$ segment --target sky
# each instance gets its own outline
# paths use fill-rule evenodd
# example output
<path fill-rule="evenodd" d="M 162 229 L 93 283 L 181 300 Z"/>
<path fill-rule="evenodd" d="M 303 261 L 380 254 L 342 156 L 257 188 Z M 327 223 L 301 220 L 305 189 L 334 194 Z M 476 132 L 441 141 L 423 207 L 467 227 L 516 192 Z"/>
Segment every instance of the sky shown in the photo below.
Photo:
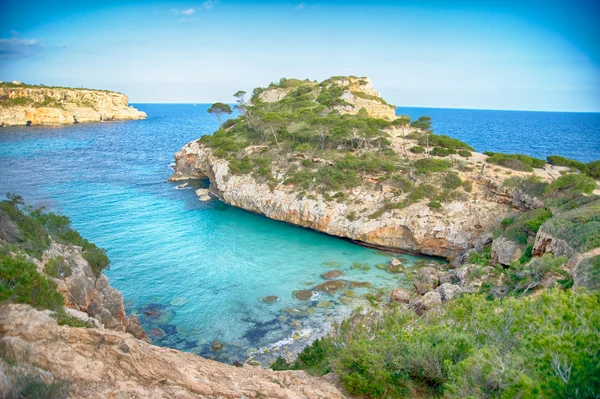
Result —
<path fill-rule="evenodd" d="M 127 93 L 132 103 L 188 103 L 233 102 L 232 94 L 240 89 L 248 91 L 284 77 L 321 80 L 336 75 L 368 76 L 386 101 L 399 106 L 489 109 L 600 112 L 600 0 L 506 0 L 304 1 L 259 1 L 209 0 L 174 2 L 144 0 L 64 1 L 0 0 L 0 81 L 20 80 L 27 83 L 108 89 Z"/>

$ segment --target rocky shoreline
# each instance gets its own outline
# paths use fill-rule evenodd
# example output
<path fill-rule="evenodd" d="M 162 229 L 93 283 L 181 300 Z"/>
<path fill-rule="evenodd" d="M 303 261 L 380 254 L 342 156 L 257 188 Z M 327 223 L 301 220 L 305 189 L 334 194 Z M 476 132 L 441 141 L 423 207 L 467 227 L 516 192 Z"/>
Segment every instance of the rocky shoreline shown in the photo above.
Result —
<path fill-rule="evenodd" d="M 41 86 L 32 86 L 21 84 L 0 84 L 0 126 L 34 126 L 39 125 L 46 126 L 106 121 L 146 119 L 146 114 L 128 105 L 128 97 L 123 94 L 109 91 L 63 88 L 49 88 Z"/>

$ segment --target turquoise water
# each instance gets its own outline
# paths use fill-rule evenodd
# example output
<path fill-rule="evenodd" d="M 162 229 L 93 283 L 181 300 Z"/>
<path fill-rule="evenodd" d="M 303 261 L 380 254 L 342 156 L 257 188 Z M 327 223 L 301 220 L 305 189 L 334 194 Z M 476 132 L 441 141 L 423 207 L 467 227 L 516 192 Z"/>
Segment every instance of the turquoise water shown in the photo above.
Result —
<path fill-rule="evenodd" d="M 405 284 L 403 276 L 390 274 L 374 265 L 389 262 L 390 256 L 339 239 L 267 219 L 217 202 L 200 203 L 192 189 L 175 190 L 176 185 L 166 181 L 172 172 L 173 156 L 184 144 L 216 129 L 217 121 L 206 113 L 207 106 L 142 104 L 137 107 L 149 115 L 148 120 L 75 125 L 57 128 L 41 127 L 0 129 L 0 193 L 18 193 L 31 202 L 65 214 L 72 219 L 74 227 L 90 240 L 107 249 L 112 262 L 107 274 L 115 287 L 122 291 L 128 312 L 137 314 L 146 330 L 153 334 L 155 343 L 196 353 L 228 362 L 244 360 L 258 348 L 271 348 L 271 354 L 255 357 L 263 362 L 287 349 L 296 350 L 306 340 L 322 334 L 331 323 L 348 313 L 350 308 L 365 301 L 345 295 L 344 304 L 339 293 L 333 296 L 322 294 L 306 302 L 296 301 L 292 295 L 293 290 L 310 288 L 324 281 L 319 275 L 336 267 L 342 270 L 346 281 L 369 281 L 374 288 L 353 288 L 355 297 Z M 432 114 L 437 132 L 475 131 L 476 148 L 511 151 L 516 141 L 532 155 L 543 156 L 572 148 L 572 141 L 589 143 L 566 155 L 583 160 L 599 158 L 597 118 L 578 118 L 578 133 L 572 137 L 557 134 L 545 141 L 543 134 L 551 126 L 562 126 L 572 115 L 547 113 L 546 123 L 537 115 L 526 123 L 519 123 L 521 115 L 509 124 L 512 141 L 500 140 L 496 134 L 485 134 L 488 118 L 504 120 L 514 114 L 477 111 L 466 119 L 461 129 L 457 128 L 459 118 L 448 110 L 436 110 L 442 115 L 437 122 L 434 113 L 411 109 L 415 114 Z M 215 338 L 225 344 L 223 350 L 214 353 L 209 347 Z M 260 301 L 264 296 L 277 295 L 280 300 L 270 304 Z M 405 265 L 410 266 L 422 258 L 406 256 Z M 279 349 L 274 344 L 291 341 L 293 337 L 301 338 Z M 540 143 L 538 148 L 527 147 L 533 141 Z"/>
<path fill-rule="evenodd" d="M 319 276 L 335 267 L 341 269 L 346 280 L 372 282 L 374 289 L 396 287 L 402 279 L 377 268 L 375 264 L 389 262 L 390 256 L 343 240 L 261 217 L 217 202 L 200 203 L 192 189 L 175 189 L 176 185 L 167 181 L 174 153 L 189 141 L 215 130 L 217 124 L 206 112 L 206 106 L 174 105 L 141 105 L 150 117 L 143 121 L 83 124 L 58 128 L 13 128 L 0 130 L 0 192 L 18 193 L 37 205 L 43 205 L 69 216 L 75 228 L 90 240 L 107 249 L 112 263 L 107 273 L 113 285 L 123 293 L 128 313 L 137 313 L 146 331 L 161 334 L 157 327 L 166 333 L 154 336 L 154 343 L 189 351 L 228 362 L 246 360 L 250 349 L 265 348 L 294 337 L 317 336 L 332 322 L 347 313 L 349 308 L 340 301 L 340 293 L 331 297 L 324 293 L 308 302 L 296 301 L 292 295 L 293 290 L 310 288 L 326 280 Z M 223 350 L 214 353 L 209 347 L 215 338 L 225 344 Z M 277 303 L 265 303 L 260 300 L 269 295 L 279 296 Z M 355 288 L 356 297 L 369 292 L 368 288 Z M 408 265 L 418 259 L 406 256 Z M 371 269 L 362 270 L 366 263 Z M 350 299 L 355 304 L 361 299 Z"/>

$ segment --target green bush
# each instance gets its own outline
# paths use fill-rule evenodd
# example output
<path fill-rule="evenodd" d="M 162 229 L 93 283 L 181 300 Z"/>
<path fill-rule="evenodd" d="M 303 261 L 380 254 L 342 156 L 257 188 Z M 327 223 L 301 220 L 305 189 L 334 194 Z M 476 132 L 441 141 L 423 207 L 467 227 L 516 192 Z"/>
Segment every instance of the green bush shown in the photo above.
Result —
<path fill-rule="evenodd" d="M 596 161 L 591 162 L 586 165 L 585 173 L 589 176 L 595 179 L 600 179 L 600 160 L 596 160 Z"/>
<path fill-rule="evenodd" d="M 429 134 L 429 146 L 435 146 L 442 147 L 451 150 L 466 150 L 475 151 L 472 147 L 465 143 L 457 139 L 450 137 L 446 135 L 441 135 Z M 419 140 L 419 145 L 425 145 L 426 141 L 428 140 L 424 137 Z"/>
<path fill-rule="evenodd" d="M 68 277 L 72 275 L 72 269 L 64 259 L 64 258 L 60 256 L 58 257 L 54 257 L 48 260 L 44 268 L 44 273 L 49 276 L 59 279 Z"/>
<path fill-rule="evenodd" d="M 470 151 L 462 150 L 458 150 L 457 152 L 459 156 L 467 158 L 472 156 L 472 153 Z"/>
<path fill-rule="evenodd" d="M 421 146 L 417 145 L 410 148 L 409 151 L 413 152 L 414 153 L 423 153 L 425 152 L 425 148 Z"/>
<path fill-rule="evenodd" d="M 242 174 L 249 174 L 254 168 L 253 164 L 247 156 L 241 159 L 233 158 L 228 160 L 230 172 L 237 175 Z"/>
<path fill-rule="evenodd" d="M 456 153 L 454 150 L 445 148 L 443 147 L 434 147 L 432 151 L 430 153 L 431 155 L 441 157 L 445 157 Z"/>
<path fill-rule="evenodd" d="M 414 165 L 416 170 L 416 173 L 421 174 L 426 174 L 438 172 L 445 170 L 451 167 L 451 163 L 445 160 L 434 159 L 430 158 L 426 158 L 422 159 L 416 160 Z"/>
<path fill-rule="evenodd" d="M 62 326 L 64 325 L 77 328 L 93 328 L 92 322 L 83 321 L 66 313 L 65 308 L 61 308 L 52 313 L 52 317 L 56 319 L 58 325 Z"/>
<path fill-rule="evenodd" d="M 545 194 L 550 196 L 555 195 L 569 191 L 580 191 L 586 194 L 591 194 L 596 188 L 596 183 L 594 179 L 581 174 L 569 174 L 561 176 L 546 187 Z"/>
<path fill-rule="evenodd" d="M 547 157 L 547 162 L 552 165 L 558 166 L 562 166 L 575 168 L 583 172 L 585 171 L 586 165 L 581 162 L 556 155 L 552 155 Z"/>
<path fill-rule="evenodd" d="M 508 239 L 521 244 L 526 244 L 528 239 L 534 237 L 542 224 L 552 217 L 552 213 L 549 209 L 543 208 L 539 208 L 523 213 L 516 217 L 510 222 L 507 220 L 501 224 L 506 227 L 503 235 Z"/>
<path fill-rule="evenodd" d="M 537 158 L 535 158 L 521 154 L 506 154 L 490 152 L 486 152 L 483 154 L 488 155 L 488 162 L 497 164 L 514 170 L 531 172 L 533 169 L 531 168 L 543 168 L 546 163 L 545 161 Z"/>
<path fill-rule="evenodd" d="M 91 243 L 87 242 L 83 249 L 82 257 L 88 262 L 90 266 L 92 271 L 96 277 L 99 277 L 102 271 L 108 267 L 110 262 L 105 249 L 97 247 L 97 246 Z"/>
<path fill-rule="evenodd" d="M 462 183 L 463 183 L 459 175 L 454 172 L 447 172 L 444 178 L 443 186 L 444 188 L 452 190 L 461 187 Z"/>
<path fill-rule="evenodd" d="M 47 382 L 40 376 L 21 376 L 17 381 L 17 385 L 19 388 L 18 399 L 65 399 L 69 396 L 70 384 L 67 382 L 55 379 L 53 382 Z"/>
<path fill-rule="evenodd" d="M 467 192 L 472 192 L 473 185 L 471 180 L 466 180 L 462 182 L 463 189 Z"/>
<path fill-rule="evenodd" d="M 442 208 L 442 206 L 440 202 L 436 201 L 431 201 L 428 203 L 428 207 L 433 210 L 438 210 Z"/>
<path fill-rule="evenodd" d="M 544 223 L 543 227 L 543 231 L 558 239 L 566 241 L 571 247 L 580 252 L 583 253 L 595 248 L 600 247 L 600 197 L 595 196 L 569 202 L 558 213 Z"/>
<path fill-rule="evenodd" d="M 57 309 L 63 305 L 63 298 L 56 290 L 56 284 L 39 273 L 35 265 L 21 258 L 13 258 L 9 256 L 0 255 L 0 302 L 24 303 L 40 309 Z"/>

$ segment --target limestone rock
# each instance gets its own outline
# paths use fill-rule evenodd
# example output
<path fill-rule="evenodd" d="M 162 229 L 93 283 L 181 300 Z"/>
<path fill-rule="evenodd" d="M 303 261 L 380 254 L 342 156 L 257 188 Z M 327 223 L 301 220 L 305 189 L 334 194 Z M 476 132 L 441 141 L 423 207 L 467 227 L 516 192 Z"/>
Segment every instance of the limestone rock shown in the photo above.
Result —
<path fill-rule="evenodd" d="M 436 288 L 439 284 L 439 279 L 436 268 L 431 267 L 422 267 L 413 278 L 413 284 L 417 292 L 422 295 Z"/>
<path fill-rule="evenodd" d="M 390 302 L 396 302 L 409 303 L 411 297 L 410 293 L 406 290 L 401 288 L 397 288 L 392 291 L 392 292 L 390 296 Z"/>
<path fill-rule="evenodd" d="M 313 290 L 319 292 L 326 292 L 326 293 L 331 295 L 336 293 L 339 289 L 345 288 L 347 283 L 345 281 L 337 280 L 331 280 L 320 284 L 314 287 Z"/>
<path fill-rule="evenodd" d="M 440 295 L 442 302 L 446 302 L 453 299 L 462 293 L 462 288 L 456 285 L 449 283 L 442 283 L 436 290 Z"/>
<path fill-rule="evenodd" d="M 417 314 L 421 315 L 426 311 L 442 303 L 441 297 L 440 293 L 435 291 L 431 291 L 420 297 L 416 297 L 411 300 L 410 304 Z"/>
<path fill-rule="evenodd" d="M 89 264 L 83 257 L 79 247 L 64 245 L 52 242 L 49 249 L 44 252 L 42 262 L 36 261 L 39 273 L 44 273 L 44 264 L 53 258 L 60 257 L 69 267 L 72 273 L 67 277 L 59 279 L 47 276 L 57 283 L 57 290 L 63 295 L 65 307 L 83 312 L 98 321 L 106 328 L 129 332 L 141 339 L 147 339 L 144 331 L 139 325 L 137 318 L 133 317 L 126 317 L 122 294 L 116 289 L 110 286 L 108 278 L 103 274 L 97 276 L 93 273 Z"/>
<path fill-rule="evenodd" d="M 23 86 L 19 87 L 10 87 L 0 86 L 0 97 L 12 99 L 25 98 L 39 105 L 44 104 L 51 100 L 56 106 L 26 106 L 0 107 L 0 126 L 52 125 L 56 125 L 116 120 L 133 120 L 146 118 L 146 114 L 128 105 L 128 98 L 124 94 L 113 92 L 96 90 L 40 87 Z"/>
<path fill-rule="evenodd" d="M 491 200 L 463 201 L 451 201 L 438 212 L 432 212 L 425 202 L 416 203 L 404 208 L 386 212 L 378 219 L 369 219 L 366 214 L 352 221 L 347 218 L 353 212 L 360 216 L 364 207 L 377 209 L 385 203 L 385 193 L 360 186 L 347 194 L 353 198 L 361 198 L 362 203 L 341 203 L 326 200 L 321 194 L 315 193 L 314 197 L 306 196 L 300 199 L 294 189 L 280 181 L 274 185 L 260 182 L 250 175 L 238 175 L 231 173 L 227 160 L 214 156 L 211 149 L 193 140 L 175 155 L 175 172 L 169 180 L 210 179 L 210 192 L 227 204 L 266 216 L 272 219 L 286 222 L 381 248 L 407 251 L 449 258 L 457 256 L 460 252 L 471 247 L 471 242 L 492 226 L 507 213 L 507 206 Z"/>
<path fill-rule="evenodd" d="M 495 238 L 492 244 L 491 256 L 491 260 L 493 264 L 500 264 L 504 266 L 509 266 L 513 260 L 517 260 L 521 257 L 522 253 L 522 246 L 517 243 L 507 239 L 504 237 Z"/>
<path fill-rule="evenodd" d="M 11 392 L 19 377 L 27 375 L 53 380 L 67 381 L 70 385 L 69 398 L 173 398 L 224 399 L 261 397 L 275 399 L 343 399 L 343 394 L 324 379 L 310 376 L 302 371 L 285 371 L 277 372 L 267 369 L 251 367 L 236 367 L 201 358 L 193 354 L 148 344 L 125 333 L 104 329 L 75 328 L 58 326 L 48 311 L 38 311 L 26 305 L 2 304 L 0 310 L 0 387 L 3 392 Z"/>

